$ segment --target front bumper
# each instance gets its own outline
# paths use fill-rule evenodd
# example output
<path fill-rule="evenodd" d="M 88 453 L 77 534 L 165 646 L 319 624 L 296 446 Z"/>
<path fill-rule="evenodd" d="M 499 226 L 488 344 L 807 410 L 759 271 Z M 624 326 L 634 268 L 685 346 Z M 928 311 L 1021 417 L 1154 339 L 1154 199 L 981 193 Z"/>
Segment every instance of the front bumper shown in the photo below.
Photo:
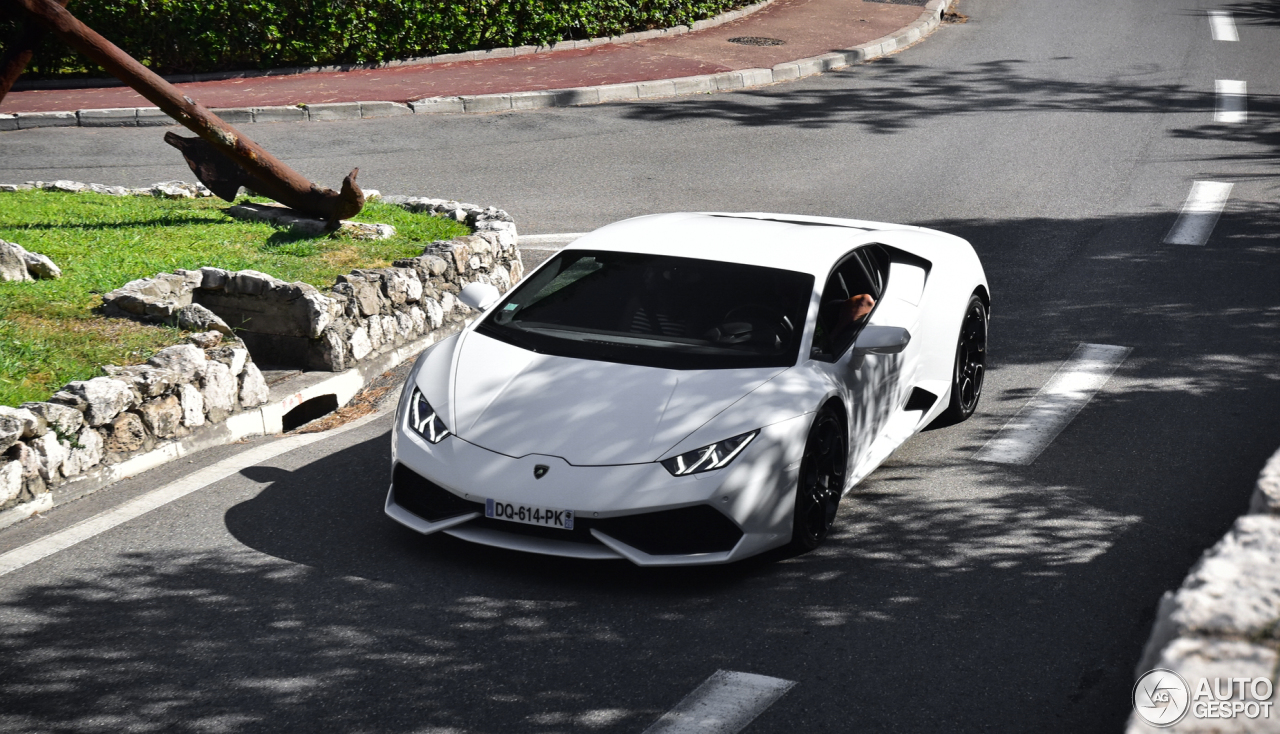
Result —
<path fill-rule="evenodd" d="M 535 455 L 516 458 L 495 453 L 451 435 L 439 444 L 429 444 L 405 426 L 401 415 L 393 432 L 393 481 L 385 504 L 388 516 L 423 534 L 442 532 L 476 543 L 541 554 L 592 559 L 627 559 L 638 565 L 693 565 L 731 562 L 784 544 L 790 539 L 794 497 L 800 454 L 811 416 L 805 415 L 764 428 L 754 442 L 727 468 L 685 477 L 673 477 L 658 463 L 605 466 L 574 466 L 555 456 Z M 502 502 L 575 510 L 575 530 L 567 531 L 484 518 L 484 501 L 489 498 Z M 539 480 L 532 471 L 538 463 L 550 468 Z"/>

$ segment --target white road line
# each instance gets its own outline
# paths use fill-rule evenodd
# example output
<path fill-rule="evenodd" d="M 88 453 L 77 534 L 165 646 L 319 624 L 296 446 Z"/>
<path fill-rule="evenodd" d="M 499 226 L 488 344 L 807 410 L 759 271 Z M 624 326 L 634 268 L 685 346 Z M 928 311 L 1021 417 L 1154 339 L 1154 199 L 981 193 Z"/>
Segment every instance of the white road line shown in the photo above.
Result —
<path fill-rule="evenodd" d="M 1245 81 L 1235 80 L 1215 80 L 1216 102 L 1214 121 L 1226 123 L 1242 123 L 1246 121 L 1247 117 L 1246 101 L 1247 97 L 1247 86 Z"/>
<path fill-rule="evenodd" d="M 1030 465 L 1074 418 L 1106 382 L 1131 351 L 1128 347 L 1094 344 L 1081 344 L 1044 387 L 1005 424 L 975 456 L 976 460 L 996 463 Z"/>
<path fill-rule="evenodd" d="M 149 492 L 62 530 L 0 555 L 0 576 L 10 573 L 95 536 L 235 474 L 242 470 L 296 449 L 359 427 L 382 415 L 380 411 L 328 432 L 295 435 L 254 448 L 211 465 L 169 484 Z"/>
<path fill-rule="evenodd" d="M 1227 41 L 1234 42 L 1239 40 L 1235 24 L 1231 13 L 1227 11 L 1209 11 L 1208 14 L 1210 22 L 1213 40 L 1218 41 Z"/>
<path fill-rule="evenodd" d="M 796 684 L 792 681 L 747 673 L 719 670 L 711 676 L 645 731 L 644 734 L 737 734 Z"/>
<path fill-rule="evenodd" d="M 1191 245 L 1201 246 L 1206 244 L 1228 200 L 1233 185 L 1229 183 L 1206 181 L 1195 181 L 1176 221 L 1164 240 L 1164 244 Z"/>
<path fill-rule="evenodd" d="M 519 235 L 518 242 L 520 249 L 539 250 L 558 250 L 583 236 L 587 233 L 558 233 L 556 234 L 526 235 Z"/>

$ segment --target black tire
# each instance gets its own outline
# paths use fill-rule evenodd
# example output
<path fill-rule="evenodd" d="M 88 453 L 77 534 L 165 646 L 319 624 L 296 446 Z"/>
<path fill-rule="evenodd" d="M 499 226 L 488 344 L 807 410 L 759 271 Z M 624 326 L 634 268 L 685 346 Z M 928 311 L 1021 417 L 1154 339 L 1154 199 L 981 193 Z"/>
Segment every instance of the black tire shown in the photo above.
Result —
<path fill-rule="evenodd" d="M 978 295 L 974 294 L 969 300 L 961 326 L 953 369 L 953 379 L 950 402 L 947 410 L 939 417 L 948 425 L 964 421 L 974 413 L 981 397 L 985 375 L 988 328 L 988 316 L 986 307 Z"/>
<path fill-rule="evenodd" d="M 840 412 L 825 406 L 818 413 L 810 429 L 801 463 L 795 501 L 791 547 L 798 552 L 807 552 L 818 548 L 826 539 L 833 524 L 845 486 L 848 455 L 847 428 Z"/>

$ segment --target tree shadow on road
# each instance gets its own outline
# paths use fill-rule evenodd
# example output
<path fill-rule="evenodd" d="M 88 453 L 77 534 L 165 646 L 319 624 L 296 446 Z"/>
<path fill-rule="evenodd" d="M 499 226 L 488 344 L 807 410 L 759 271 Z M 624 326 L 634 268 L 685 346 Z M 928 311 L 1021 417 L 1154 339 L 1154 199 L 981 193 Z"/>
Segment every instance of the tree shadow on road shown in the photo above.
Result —
<path fill-rule="evenodd" d="M 5 635 L 0 638 L 0 729 L 17 732 L 87 730 L 477 732 L 640 731 L 718 668 L 796 679 L 800 684 L 752 725 L 759 732 L 878 730 L 1119 730 L 1128 715 L 1133 671 L 1158 600 L 1245 507 L 1254 475 L 1280 435 L 1280 309 L 1275 302 L 1274 274 L 1280 253 L 1280 210 L 1229 211 L 1204 249 L 1157 245 L 1171 221 L 1165 213 L 1079 220 L 955 220 L 927 223 L 970 238 L 987 262 L 995 300 L 993 368 L 1011 376 L 994 381 L 978 416 L 965 425 L 921 435 L 846 498 L 835 537 L 820 551 L 792 558 L 773 556 L 729 567 L 666 570 L 520 554 L 414 533 L 383 516 L 390 438 L 383 432 L 290 471 L 255 466 L 243 473 L 264 488 L 226 513 L 226 546 L 197 552 L 146 549 L 3 592 Z M 1042 383 L 1021 375 L 1047 375 L 1081 342 L 1124 344 L 1134 350 L 1113 379 L 1031 467 L 974 463 L 971 455 Z M 1070 230 L 1080 248 L 1050 259 L 1036 242 Z"/>
<path fill-rule="evenodd" d="M 743 126 L 813 129 L 854 126 L 872 135 L 891 135 L 932 120 L 974 115 L 1020 114 L 1042 112 L 1133 115 L 1156 113 L 1198 113 L 1210 121 L 1215 107 L 1215 91 L 1164 80 L 1170 71 L 1157 66 L 1140 65 L 1121 75 L 1093 80 L 1052 76 L 1052 64 L 1014 59 L 993 60 L 957 69 L 941 69 L 908 63 L 894 56 L 833 75 L 844 78 L 837 89 L 825 84 L 798 86 L 794 84 L 732 94 L 631 106 L 625 113 L 630 119 L 666 124 L 688 120 L 720 120 Z M 1280 157 L 1280 98 L 1254 93 L 1248 97 L 1249 125 L 1201 124 L 1169 132 L 1172 137 L 1217 140 L 1253 144 L 1258 150 L 1242 154 L 1228 153 L 1216 160 L 1249 159 L 1275 163 Z M 1240 15 L 1269 23 L 1280 21 L 1275 3 L 1240 3 Z"/>

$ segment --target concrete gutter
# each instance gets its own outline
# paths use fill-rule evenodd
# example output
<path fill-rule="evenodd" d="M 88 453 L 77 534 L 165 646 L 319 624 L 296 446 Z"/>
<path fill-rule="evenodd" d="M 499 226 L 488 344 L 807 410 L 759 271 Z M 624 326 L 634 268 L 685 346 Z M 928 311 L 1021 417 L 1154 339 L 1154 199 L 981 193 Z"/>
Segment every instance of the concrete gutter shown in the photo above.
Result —
<path fill-rule="evenodd" d="M 949 0 L 929 0 L 917 20 L 896 32 L 855 47 L 764 68 L 744 69 L 713 74 L 616 84 L 549 90 L 429 98 L 405 103 L 378 101 L 212 109 L 214 113 L 230 124 L 266 122 L 353 120 L 409 114 L 477 114 L 645 100 L 756 88 L 837 70 L 886 56 L 921 41 L 938 27 Z M 177 124 L 154 106 L 70 111 L 0 114 L 0 131 L 45 127 L 166 126 Z M 694 25 L 604 39 L 556 44 L 555 48 L 580 48 L 607 43 L 624 43 L 710 27 L 741 18 L 768 5 L 769 0 Z M 539 46 L 433 57 L 422 63 L 440 63 L 527 54 L 548 50 Z M 337 67 L 314 67 L 313 71 L 333 71 Z"/>

